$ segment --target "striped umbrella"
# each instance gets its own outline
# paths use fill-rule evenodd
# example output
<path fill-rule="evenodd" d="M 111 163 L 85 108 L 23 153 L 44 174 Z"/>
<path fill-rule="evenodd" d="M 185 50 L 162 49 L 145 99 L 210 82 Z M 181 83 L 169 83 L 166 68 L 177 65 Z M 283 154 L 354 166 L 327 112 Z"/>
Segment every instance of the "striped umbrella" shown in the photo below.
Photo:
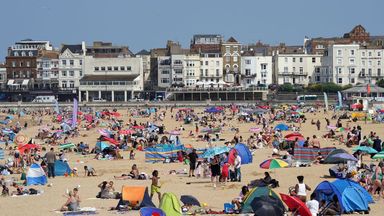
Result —
<path fill-rule="evenodd" d="M 375 159 L 384 159 L 384 150 L 380 152 L 375 154 L 372 158 Z"/>
<path fill-rule="evenodd" d="M 288 163 L 282 160 L 278 159 L 268 159 L 266 160 L 260 164 L 260 168 L 267 169 L 272 169 L 288 167 L 289 165 Z"/>
<path fill-rule="evenodd" d="M 354 153 L 355 152 L 359 150 L 365 153 L 372 154 L 378 153 L 376 150 L 371 147 L 367 146 L 359 146 L 354 148 L 353 149 Z"/>

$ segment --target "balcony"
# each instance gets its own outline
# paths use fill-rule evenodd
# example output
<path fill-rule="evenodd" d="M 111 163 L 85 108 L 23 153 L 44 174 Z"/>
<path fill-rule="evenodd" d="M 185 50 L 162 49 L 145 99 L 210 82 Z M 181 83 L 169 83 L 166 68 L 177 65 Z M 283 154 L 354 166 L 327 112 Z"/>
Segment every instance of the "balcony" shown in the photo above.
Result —
<path fill-rule="evenodd" d="M 306 76 L 309 74 L 306 72 L 279 72 L 278 75 L 285 76 Z"/>
<path fill-rule="evenodd" d="M 257 77 L 257 74 L 243 74 L 241 75 L 245 78 L 253 78 Z"/>

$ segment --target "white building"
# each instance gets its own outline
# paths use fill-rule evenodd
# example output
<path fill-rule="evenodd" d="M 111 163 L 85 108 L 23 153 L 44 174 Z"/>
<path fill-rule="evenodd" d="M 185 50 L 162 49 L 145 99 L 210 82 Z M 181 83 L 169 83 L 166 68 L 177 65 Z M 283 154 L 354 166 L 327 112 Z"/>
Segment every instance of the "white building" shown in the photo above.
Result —
<path fill-rule="evenodd" d="M 199 81 L 203 82 L 204 83 L 213 83 L 213 85 L 218 84 L 223 82 L 223 59 L 221 55 L 221 53 L 207 53 L 205 54 L 201 54 L 200 61 L 200 66 Z"/>
<path fill-rule="evenodd" d="M 37 68 L 36 79 L 34 85 L 35 85 L 34 89 L 54 90 L 58 89 L 59 64 L 59 54 L 57 51 L 53 51 L 41 50 L 38 55 L 36 65 L 37 63 Z"/>
<path fill-rule="evenodd" d="M 183 71 L 184 77 L 184 85 L 187 87 L 195 86 L 196 82 L 200 79 L 200 56 L 197 54 L 189 54 L 185 56 L 184 63 Z"/>
<path fill-rule="evenodd" d="M 172 61 L 170 56 L 159 56 L 158 58 L 157 56 L 158 70 L 158 87 L 163 88 L 167 88 L 171 86 L 172 81 L 172 75 L 171 70 L 172 72 L 171 65 L 171 61 Z"/>
<path fill-rule="evenodd" d="M 272 56 L 266 56 L 258 55 L 251 51 L 247 51 L 242 54 L 241 63 L 241 84 L 244 88 L 252 85 L 257 86 L 263 85 L 267 86 L 272 83 L 272 76 L 273 72 L 272 61 Z"/>
<path fill-rule="evenodd" d="M 6 88 L 7 80 L 7 76 L 6 69 L 5 65 L 1 64 L 0 65 L 0 89 L 4 89 Z"/>
<path fill-rule="evenodd" d="M 75 94 L 80 85 L 80 80 L 84 74 L 84 57 L 86 52 L 85 48 L 85 44 L 83 41 L 82 44 L 72 45 L 62 45 L 59 56 L 59 75 L 58 79 L 59 83 L 59 89 L 62 91 L 70 91 Z"/>
<path fill-rule="evenodd" d="M 84 77 L 80 80 L 79 93 L 79 101 L 83 100 L 90 101 L 97 98 L 109 101 L 126 101 L 132 98 L 138 98 L 144 89 L 143 78 L 143 62 L 141 57 L 136 57 L 129 51 L 128 47 L 120 46 L 114 46 L 110 43 L 95 42 L 93 47 L 87 47 L 87 53 L 84 59 Z"/>
<path fill-rule="evenodd" d="M 383 78 L 383 65 L 384 59 L 383 57 L 384 49 L 365 48 L 357 44 L 345 44 L 339 45 L 337 44 L 329 46 L 323 59 L 323 64 L 316 69 L 316 76 L 315 78 L 316 82 L 333 82 L 340 85 L 349 85 L 347 84 L 355 85 L 361 83 L 376 83 L 376 81 Z"/>
<path fill-rule="evenodd" d="M 273 56 L 274 60 L 274 68 L 275 82 L 280 85 L 287 83 L 303 85 L 307 85 L 312 82 L 314 82 L 315 68 L 321 65 L 322 55 L 316 54 L 294 53 L 277 53 Z"/>

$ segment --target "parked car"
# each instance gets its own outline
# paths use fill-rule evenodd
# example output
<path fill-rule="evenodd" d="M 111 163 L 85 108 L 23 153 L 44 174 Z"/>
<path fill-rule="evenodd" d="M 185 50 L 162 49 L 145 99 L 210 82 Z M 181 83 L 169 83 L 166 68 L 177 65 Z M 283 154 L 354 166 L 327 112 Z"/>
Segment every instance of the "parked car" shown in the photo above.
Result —
<path fill-rule="evenodd" d="M 55 96 L 36 96 L 32 101 L 32 102 L 39 103 L 54 103 L 56 100 Z"/>

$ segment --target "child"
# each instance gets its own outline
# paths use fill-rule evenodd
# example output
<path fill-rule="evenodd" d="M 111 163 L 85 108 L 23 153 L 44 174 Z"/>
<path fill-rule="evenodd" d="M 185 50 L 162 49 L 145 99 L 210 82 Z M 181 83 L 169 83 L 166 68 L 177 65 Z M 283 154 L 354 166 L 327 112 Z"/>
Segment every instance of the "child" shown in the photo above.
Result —
<path fill-rule="evenodd" d="M 2 185 L 2 196 L 9 196 L 10 194 L 9 195 L 9 190 L 7 186 L 5 185 L 6 184 Z"/>
<path fill-rule="evenodd" d="M 227 182 L 229 175 L 229 166 L 231 166 L 227 163 L 225 163 L 222 168 L 221 181 L 222 182 Z"/>
<path fill-rule="evenodd" d="M 159 185 L 159 181 L 160 177 L 158 177 L 158 172 L 159 171 L 155 170 L 152 172 L 152 176 L 151 193 L 151 201 L 152 199 L 154 194 L 157 193 L 158 195 L 159 201 L 160 203 L 161 197 L 160 189 L 162 187 Z"/>
<path fill-rule="evenodd" d="M 96 176 L 95 172 L 96 174 L 96 172 L 94 168 L 90 166 L 84 166 L 85 174 L 85 176 Z"/>

